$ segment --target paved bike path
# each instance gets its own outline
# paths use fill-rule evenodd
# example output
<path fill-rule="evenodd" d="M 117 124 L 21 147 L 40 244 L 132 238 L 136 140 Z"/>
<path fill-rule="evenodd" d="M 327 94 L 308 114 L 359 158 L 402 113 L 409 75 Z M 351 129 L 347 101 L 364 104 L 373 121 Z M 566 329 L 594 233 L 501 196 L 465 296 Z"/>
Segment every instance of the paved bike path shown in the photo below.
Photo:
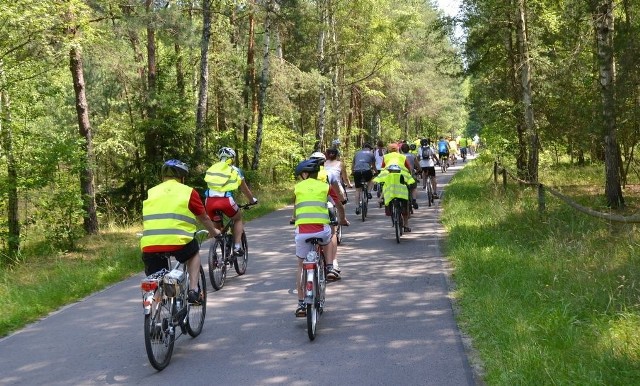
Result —
<path fill-rule="evenodd" d="M 439 222 L 440 202 L 430 208 L 426 207 L 425 193 L 420 191 L 420 207 L 411 222 L 412 232 L 404 235 L 400 244 L 396 243 L 390 220 L 377 206 L 371 205 L 367 221 L 363 223 L 353 212 L 353 204 L 347 205 L 352 226 L 345 228 L 343 245 L 339 249 L 339 258 L 344 280 L 328 284 L 326 310 L 319 322 L 317 339 L 311 343 L 306 335 L 306 318 L 295 318 L 293 314 L 296 305 L 293 227 L 288 224 L 292 209 L 286 208 L 252 221 L 246 225 L 249 240 L 250 260 L 246 275 L 238 278 L 232 268 L 222 291 L 213 291 L 207 278 L 209 294 L 206 320 L 202 334 L 194 339 L 183 336 L 177 340 L 170 366 L 158 373 L 148 364 L 143 339 L 143 318 L 139 286 L 142 273 L 58 311 L 14 334 L 0 340 L 0 385 L 70 385 L 140 384 L 241 385 L 316 385 L 320 384 L 357 385 L 474 385 L 475 381 L 454 317 L 448 284 L 449 267 L 439 246 L 446 233 Z M 443 174 L 437 172 L 440 191 L 460 166 Z M 207 243 L 201 253 L 205 265 Z"/>

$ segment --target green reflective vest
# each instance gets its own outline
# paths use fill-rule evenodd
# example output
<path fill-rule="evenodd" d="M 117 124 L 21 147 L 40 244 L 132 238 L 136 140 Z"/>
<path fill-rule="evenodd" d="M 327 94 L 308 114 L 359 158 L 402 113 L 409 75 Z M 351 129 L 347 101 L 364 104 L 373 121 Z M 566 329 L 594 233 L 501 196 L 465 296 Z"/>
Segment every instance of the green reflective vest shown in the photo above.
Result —
<path fill-rule="evenodd" d="M 189 202 L 193 189 L 174 180 L 168 180 L 148 190 L 148 197 L 143 203 L 143 235 L 140 242 L 141 248 L 159 245 L 185 245 L 193 239 L 196 228 L 196 216 L 188 209 Z"/>
<path fill-rule="evenodd" d="M 295 206 L 294 210 L 295 216 L 295 225 L 308 224 L 329 224 L 330 222 L 327 206 L 327 198 L 330 186 L 326 183 L 313 178 L 309 178 L 296 184 L 294 188 L 295 198 Z"/>
<path fill-rule="evenodd" d="M 223 160 L 212 165 L 206 172 L 204 180 L 207 184 L 209 189 L 213 191 L 224 192 L 229 192 L 238 189 L 241 183 L 241 179 L 236 169 L 232 167 Z"/>

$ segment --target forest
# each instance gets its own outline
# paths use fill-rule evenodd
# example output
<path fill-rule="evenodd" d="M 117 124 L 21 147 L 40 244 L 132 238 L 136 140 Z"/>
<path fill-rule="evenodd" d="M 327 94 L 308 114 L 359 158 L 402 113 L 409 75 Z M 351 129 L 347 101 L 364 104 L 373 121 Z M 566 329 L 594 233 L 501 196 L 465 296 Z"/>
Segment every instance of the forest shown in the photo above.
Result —
<path fill-rule="evenodd" d="M 639 4 L 628 0 L 463 0 L 459 15 L 448 18 L 430 0 L 53 0 L 17 0 L 0 6 L 0 261 L 4 264 L 20 260 L 20 247 L 36 239 L 60 250 L 72 249 L 78 239 L 110 225 L 137 221 L 146 190 L 159 181 L 158 171 L 164 159 L 179 158 L 191 166 L 190 186 L 203 187 L 202 175 L 221 146 L 232 146 L 239 154 L 238 161 L 253 188 L 292 183 L 292 166 L 316 149 L 324 149 L 335 139 L 340 139 L 346 160 L 365 142 L 479 134 L 493 155 L 515 160 L 519 178 L 537 182 L 540 153 L 551 155 L 557 162 L 568 157 L 570 164 L 598 163 L 603 165 L 603 194 L 611 208 L 624 207 L 623 188 L 630 173 L 637 173 L 634 150 L 640 129 Z"/>

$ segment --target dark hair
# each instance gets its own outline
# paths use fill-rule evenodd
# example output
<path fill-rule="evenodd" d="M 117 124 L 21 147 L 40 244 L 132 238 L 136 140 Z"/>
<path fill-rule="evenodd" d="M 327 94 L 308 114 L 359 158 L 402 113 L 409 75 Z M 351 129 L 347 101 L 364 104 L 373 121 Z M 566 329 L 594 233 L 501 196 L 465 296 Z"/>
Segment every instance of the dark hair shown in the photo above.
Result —
<path fill-rule="evenodd" d="M 362 147 L 364 149 L 370 149 L 371 151 L 372 147 L 369 143 L 364 143 Z"/>
<path fill-rule="evenodd" d="M 384 144 L 382 140 L 378 140 L 376 146 L 377 144 L 377 147 L 383 148 L 384 146 Z"/>
<path fill-rule="evenodd" d="M 326 153 L 329 160 L 335 160 L 339 156 L 339 152 L 338 150 L 334 148 L 329 148 Z"/>
<path fill-rule="evenodd" d="M 406 143 L 402 143 L 401 148 L 400 148 L 403 153 L 407 153 L 409 150 L 409 145 L 405 142 Z"/>

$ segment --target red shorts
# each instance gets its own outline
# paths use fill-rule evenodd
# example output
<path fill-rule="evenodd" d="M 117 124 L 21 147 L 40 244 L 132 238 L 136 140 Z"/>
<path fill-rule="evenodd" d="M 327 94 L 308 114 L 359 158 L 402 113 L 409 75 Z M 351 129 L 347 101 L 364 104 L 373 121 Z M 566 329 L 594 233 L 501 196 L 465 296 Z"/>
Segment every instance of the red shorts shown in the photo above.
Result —
<path fill-rule="evenodd" d="M 218 212 L 218 211 L 222 212 L 226 216 L 230 218 L 234 216 L 238 213 L 239 209 L 237 204 L 232 197 L 207 197 L 205 202 L 205 206 L 206 212 L 210 219 L 215 222 L 221 222 L 222 220 Z"/>

